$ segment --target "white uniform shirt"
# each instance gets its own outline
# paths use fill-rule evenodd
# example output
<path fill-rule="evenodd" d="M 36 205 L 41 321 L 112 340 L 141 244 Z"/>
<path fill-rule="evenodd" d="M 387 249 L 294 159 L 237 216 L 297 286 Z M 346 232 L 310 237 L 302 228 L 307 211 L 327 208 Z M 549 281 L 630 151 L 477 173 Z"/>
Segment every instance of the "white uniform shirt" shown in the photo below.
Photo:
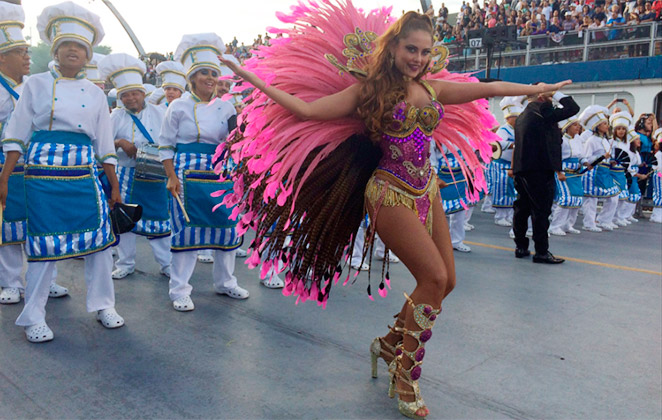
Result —
<path fill-rule="evenodd" d="M 110 117 L 113 127 L 113 135 L 115 140 L 121 139 L 125 139 L 139 148 L 149 142 L 134 122 L 126 108 L 116 108 L 112 113 Z M 159 145 L 160 132 L 164 116 L 164 110 L 158 106 L 145 102 L 145 108 L 135 115 L 142 123 L 150 135 L 155 145 Z M 123 149 L 119 148 L 117 154 L 120 166 L 127 167 L 135 167 L 136 162 L 135 158 L 130 158 Z"/>
<path fill-rule="evenodd" d="M 585 130 L 579 135 L 583 144 L 586 145 L 587 140 L 594 134 L 589 130 Z"/>
<path fill-rule="evenodd" d="M 17 101 L 4 86 L 0 85 L 0 141 L 5 137 L 3 136 L 6 126 L 15 107 Z M 17 94 L 21 95 L 23 84 L 14 85 L 14 80 L 5 75 L 0 73 L 3 77 Z"/>
<path fill-rule="evenodd" d="M 586 157 L 589 163 L 595 161 L 598 157 L 603 155 L 611 151 L 611 144 L 607 138 L 599 137 L 594 134 L 588 138 L 585 143 L 585 147 Z"/>
<path fill-rule="evenodd" d="M 630 159 L 630 164 L 628 168 L 628 172 L 633 176 L 638 173 L 638 168 L 642 163 L 641 155 L 637 152 L 633 152 L 629 150 L 628 151 Z"/>
<path fill-rule="evenodd" d="M 658 151 L 654 155 L 657 161 L 657 165 L 653 167 L 657 173 L 662 173 L 662 151 Z"/>
<path fill-rule="evenodd" d="M 163 123 L 159 143 L 160 160 L 173 159 L 177 143 L 189 144 L 188 143 L 220 144 L 228 136 L 228 121 L 232 116 L 236 116 L 236 110 L 230 103 L 216 98 L 210 102 L 199 102 L 195 96 L 191 95 L 184 98 L 180 98 L 174 101 L 168 106 Z"/>
<path fill-rule="evenodd" d="M 502 139 L 499 143 L 502 149 L 502 153 L 500 158 L 507 161 L 512 162 L 513 150 L 512 146 L 514 145 L 515 138 L 514 133 L 514 129 L 511 125 L 506 123 L 499 128 L 496 133 Z"/>
<path fill-rule="evenodd" d="M 562 150 L 562 159 L 574 158 L 578 158 L 581 162 L 586 161 L 585 154 L 584 145 L 580 136 L 578 134 L 573 138 L 571 138 L 566 134 L 563 135 Z"/>
<path fill-rule="evenodd" d="M 74 79 L 59 77 L 50 72 L 45 72 L 30 77 L 24 84 L 23 91 L 8 125 L 3 142 L 4 153 L 11 151 L 25 152 L 31 140 L 33 132 L 44 130 L 73 132 L 86 134 L 90 138 L 98 160 L 103 163 L 117 164 L 111 125 L 106 97 L 102 90 L 86 79 Z"/>

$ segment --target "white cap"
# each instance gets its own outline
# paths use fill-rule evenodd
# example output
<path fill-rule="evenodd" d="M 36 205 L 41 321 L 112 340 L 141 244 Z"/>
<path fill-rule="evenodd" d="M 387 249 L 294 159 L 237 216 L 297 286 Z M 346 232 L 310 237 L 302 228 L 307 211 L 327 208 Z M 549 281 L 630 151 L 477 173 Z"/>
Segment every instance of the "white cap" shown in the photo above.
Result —
<path fill-rule="evenodd" d="M 609 110 L 603 106 L 597 105 L 590 105 L 580 114 L 579 119 L 580 123 L 584 126 L 584 128 L 592 132 L 603 122 L 609 122 Z"/>
<path fill-rule="evenodd" d="M 628 112 L 622 111 L 614 114 L 610 116 L 609 121 L 612 128 L 621 127 L 629 128 L 633 124 L 632 117 Z"/>
<path fill-rule="evenodd" d="M 146 96 L 146 97 L 151 95 L 157 88 L 152 84 L 148 83 L 144 83 L 143 86 L 145 90 Z"/>
<path fill-rule="evenodd" d="M 574 116 L 567 119 L 563 120 L 558 123 L 558 127 L 560 128 L 562 132 L 564 132 L 573 124 L 579 121 L 577 117 Z"/>
<path fill-rule="evenodd" d="M 100 43 L 104 36 L 104 32 L 100 20 L 99 16 L 76 4 L 70 1 L 46 7 L 38 17 L 37 26 L 42 40 L 47 43 L 52 44 L 51 51 L 53 55 L 61 43 L 67 41 L 72 41 L 82 44 L 87 50 L 87 55 L 89 60 L 93 56 L 92 48 Z"/>
<path fill-rule="evenodd" d="M 162 82 L 161 86 L 164 88 L 169 87 L 173 87 L 179 89 L 183 93 L 186 89 L 187 80 L 183 65 L 181 63 L 174 61 L 166 61 L 159 63 L 156 67 L 156 71 L 162 78 Z"/>
<path fill-rule="evenodd" d="M 639 137 L 639 133 L 636 132 L 634 126 L 630 126 L 629 128 L 628 126 L 626 137 L 627 142 L 630 143 L 635 137 Z"/>
<path fill-rule="evenodd" d="M 662 127 L 660 127 L 652 133 L 652 140 L 655 141 L 662 142 Z"/>
<path fill-rule="evenodd" d="M 92 58 L 88 64 L 84 68 L 85 74 L 87 79 L 93 83 L 98 84 L 105 83 L 105 79 L 102 77 L 98 68 L 98 64 L 102 59 L 106 57 L 106 55 L 94 52 Z"/>
<path fill-rule="evenodd" d="M 118 98 L 125 92 L 132 90 L 138 90 L 146 92 L 143 82 L 143 77 L 146 71 L 146 67 L 144 63 L 136 57 L 123 53 L 116 53 L 107 56 L 99 62 L 98 66 L 103 80 L 108 79 L 117 90 Z"/>
<path fill-rule="evenodd" d="M 224 76 L 231 76 L 235 74 L 228 68 L 228 67 L 221 63 L 221 75 Z M 227 60 L 231 61 L 235 63 L 239 66 L 240 64 L 239 62 L 234 55 L 230 54 L 223 54 L 223 58 Z"/>
<path fill-rule="evenodd" d="M 22 33 L 25 17 L 23 8 L 19 5 L 0 1 L 0 54 L 14 48 L 21 47 L 27 47 L 28 44 L 24 38 Z"/>
<path fill-rule="evenodd" d="M 158 106 L 165 97 L 165 92 L 163 88 L 162 87 L 158 87 L 152 92 L 151 93 L 147 99 L 148 102 L 153 104 Z"/>
<path fill-rule="evenodd" d="M 512 97 L 504 97 L 500 102 L 500 106 L 504 114 L 504 118 L 515 117 L 519 116 L 523 112 L 524 108 L 522 106 L 522 98 L 520 97 L 510 96 Z"/>
<path fill-rule="evenodd" d="M 220 62 L 217 57 L 225 52 L 225 46 L 221 38 L 216 33 L 203 33 L 199 34 L 192 34 L 184 35 L 177 48 L 175 54 L 175 59 L 180 61 L 183 65 L 186 73 L 186 77 L 190 82 L 190 77 L 199 70 L 205 68 L 218 72 L 220 75 Z"/>

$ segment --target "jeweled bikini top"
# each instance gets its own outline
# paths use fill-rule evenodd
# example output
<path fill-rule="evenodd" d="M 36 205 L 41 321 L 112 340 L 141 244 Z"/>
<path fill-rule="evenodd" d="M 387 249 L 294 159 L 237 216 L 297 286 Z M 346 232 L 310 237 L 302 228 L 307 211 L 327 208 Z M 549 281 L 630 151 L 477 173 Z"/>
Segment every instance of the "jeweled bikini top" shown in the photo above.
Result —
<path fill-rule="evenodd" d="M 421 108 L 408 104 L 404 101 L 396 105 L 393 116 L 393 121 L 388 129 L 384 130 L 380 144 L 383 155 L 378 168 L 390 173 L 415 189 L 421 189 L 425 187 L 430 177 L 430 144 L 433 132 L 444 115 L 443 105 L 437 101 L 434 89 L 427 82 L 420 80 L 422 84 L 430 94 L 432 98 L 431 103 Z"/>

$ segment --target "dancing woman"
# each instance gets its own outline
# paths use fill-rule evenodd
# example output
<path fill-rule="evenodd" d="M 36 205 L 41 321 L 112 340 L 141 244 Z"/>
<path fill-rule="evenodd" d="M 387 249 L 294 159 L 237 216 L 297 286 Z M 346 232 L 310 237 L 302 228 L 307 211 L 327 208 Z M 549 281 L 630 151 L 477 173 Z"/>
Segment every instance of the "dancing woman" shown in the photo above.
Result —
<path fill-rule="evenodd" d="M 425 15 L 409 11 L 387 29 L 379 39 L 365 70 L 365 78 L 338 92 L 309 102 L 307 92 L 297 92 L 297 97 L 278 88 L 278 77 L 269 85 L 255 74 L 228 61 L 223 61 L 231 70 L 300 120 L 336 120 L 357 117 L 357 132 L 365 131 L 368 137 L 364 140 L 356 136 L 338 144 L 334 152 L 315 155 L 314 150 L 302 163 L 310 177 L 296 177 L 297 182 L 289 184 L 282 178 L 280 191 L 268 183 L 268 175 L 261 179 L 266 188 L 252 195 L 246 182 L 255 181 L 254 187 L 261 184 L 260 178 L 252 179 L 250 171 L 259 172 L 261 151 L 248 149 L 249 143 L 232 145 L 230 151 L 241 161 L 234 189 L 237 200 L 242 192 L 241 180 L 246 183 L 250 214 L 268 208 L 257 216 L 249 214 L 249 221 L 258 231 L 248 263 L 257 264 L 256 250 L 271 250 L 289 265 L 284 292 L 325 302 L 333 279 L 337 280 L 341 273 L 321 264 L 326 261 L 339 263 L 351 234 L 358 228 L 365 205 L 376 231 L 389 249 L 393 250 L 415 277 L 417 286 L 405 302 L 394 327 L 386 336 L 376 339 L 372 344 L 373 361 L 380 357 L 390 364 L 391 380 L 390 395 L 399 394 L 399 411 L 410 418 L 423 418 L 429 414 L 418 388 L 424 349 L 442 302 L 455 286 L 455 270 L 447 222 L 439 199 L 436 178 L 430 168 L 429 155 L 433 133 L 444 115 L 446 105 L 463 103 L 486 97 L 526 95 L 556 90 L 569 83 L 531 86 L 501 82 L 487 84 L 426 80 L 433 47 L 433 27 Z M 324 25 L 324 19 L 340 26 L 344 10 L 315 10 L 315 17 L 327 13 L 318 20 L 310 16 L 311 26 Z M 281 234 L 292 233 L 292 249 L 288 254 L 279 252 Z M 275 220 L 277 224 L 270 249 L 264 243 L 264 234 Z M 248 105 L 246 134 L 251 132 L 252 114 L 261 111 Z M 286 160 L 281 161 L 264 172 L 276 178 Z M 328 229 L 326 240 L 314 241 L 323 229 Z M 337 213 L 347 217 L 348 223 L 339 223 Z M 293 139 L 305 135 L 303 131 L 291 134 Z M 296 229 L 288 230 L 289 223 L 297 223 Z M 479 133 L 465 131 L 470 139 Z M 290 41 L 293 49 L 299 47 L 296 40 Z M 375 146 L 381 150 L 381 160 L 374 150 Z M 333 28 L 323 27 L 326 37 Z M 263 196 L 274 199 L 264 204 Z M 326 248 L 330 240 L 336 247 Z"/>

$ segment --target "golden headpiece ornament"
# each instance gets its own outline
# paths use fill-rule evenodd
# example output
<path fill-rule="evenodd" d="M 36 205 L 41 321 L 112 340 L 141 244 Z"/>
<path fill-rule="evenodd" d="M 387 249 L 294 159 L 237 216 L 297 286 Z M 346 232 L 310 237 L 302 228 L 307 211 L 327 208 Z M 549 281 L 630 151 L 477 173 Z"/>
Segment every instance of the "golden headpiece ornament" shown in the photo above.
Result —
<path fill-rule="evenodd" d="M 367 76 L 365 69 L 368 63 L 369 58 L 374 51 L 374 42 L 378 37 L 377 33 L 370 31 L 363 31 L 356 26 L 354 33 L 345 34 L 343 42 L 346 47 L 342 52 L 343 56 L 347 58 L 346 64 L 342 64 L 333 54 L 325 54 L 325 58 L 339 70 L 341 75 L 346 72 L 357 78 L 362 78 Z M 444 46 L 440 45 L 432 47 L 431 54 L 431 62 L 428 71 L 431 73 L 437 73 L 446 67 L 449 50 Z"/>

